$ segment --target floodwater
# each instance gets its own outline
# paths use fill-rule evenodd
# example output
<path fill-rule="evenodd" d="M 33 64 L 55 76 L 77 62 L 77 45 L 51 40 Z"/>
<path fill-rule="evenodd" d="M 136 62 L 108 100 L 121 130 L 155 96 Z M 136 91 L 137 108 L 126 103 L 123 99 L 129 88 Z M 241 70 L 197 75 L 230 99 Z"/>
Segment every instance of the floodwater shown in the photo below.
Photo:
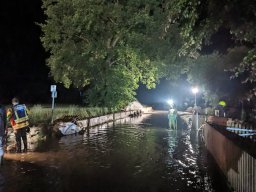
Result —
<path fill-rule="evenodd" d="M 48 138 L 46 142 L 42 143 L 36 152 L 30 152 L 26 154 L 5 154 L 5 165 L 0 168 L 0 191 L 62 191 L 111 192 L 166 192 L 185 191 L 183 192 L 204 191 L 228 191 L 227 185 L 220 172 L 217 166 L 201 142 L 198 132 L 187 128 L 180 120 L 177 131 L 168 129 L 167 113 L 156 113 L 156 114 L 144 116 L 138 118 L 122 120 L 124 122 L 117 122 L 113 125 L 110 124 L 90 129 L 83 135 L 67 136 L 60 139 Z"/>

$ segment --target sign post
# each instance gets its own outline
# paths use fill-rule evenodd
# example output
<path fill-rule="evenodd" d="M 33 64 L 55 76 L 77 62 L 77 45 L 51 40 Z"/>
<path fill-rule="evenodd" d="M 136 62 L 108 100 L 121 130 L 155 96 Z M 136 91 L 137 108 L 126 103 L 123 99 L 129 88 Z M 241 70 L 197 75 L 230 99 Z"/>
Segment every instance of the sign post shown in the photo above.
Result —
<path fill-rule="evenodd" d="M 52 111 L 51 123 L 53 123 L 53 115 L 55 102 L 55 98 L 57 98 L 57 94 L 56 87 L 58 86 L 54 85 L 51 85 L 51 89 L 50 92 L 51 90 L 52 104 L 52 109 L 51 107 Z"/>

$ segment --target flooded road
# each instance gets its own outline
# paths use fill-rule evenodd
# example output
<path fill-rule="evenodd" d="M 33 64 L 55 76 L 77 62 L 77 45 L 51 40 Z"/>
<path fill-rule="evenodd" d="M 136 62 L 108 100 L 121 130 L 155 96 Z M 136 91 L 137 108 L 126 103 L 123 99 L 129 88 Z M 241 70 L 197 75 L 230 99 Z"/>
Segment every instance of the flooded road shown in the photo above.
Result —
<path fill-rule="evenodd" d="M 108 192 L 146 192 L 203 191 L 228 191 L 228 188 L 211 156 L 210 156 L 201 142 L 198 132 L 188 129 L 180 120 L 177 131 L 168 129 L 167 113 L 158 113 L 152 115 L 144 116 L 131 120 L 128 119 L 123 122 L 117 122 L 113 125 L 110 124 L 91 129 L 83 135 L 70 136 L 64 137 L 59 140 L 50 138 L 40 146 L 37 152 L 30 152 L 26 154 L 5 154 L 5 165 L 1 168 L 0 179 L 1 191 L 69 191 Z"/>

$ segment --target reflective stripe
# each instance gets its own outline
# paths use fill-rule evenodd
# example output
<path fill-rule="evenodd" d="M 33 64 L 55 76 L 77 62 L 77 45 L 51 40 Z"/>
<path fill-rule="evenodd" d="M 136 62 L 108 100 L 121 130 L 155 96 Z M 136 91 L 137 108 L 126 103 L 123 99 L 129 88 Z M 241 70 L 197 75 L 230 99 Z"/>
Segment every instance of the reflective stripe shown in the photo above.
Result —
<path fill-rule="evenodd" d="M 18 118 L 15 120 L 14 119 L 15 123 L 18 123 L 16 124 L 21 123 L 22 123 L 22 122 L 30 120 L 29 119 L 27 115 L 26 117 Z"/>
<path fill-rule="evenodd" d="M 27 121 L 24 122 L 12 125 L 13 129 L 19 129 L 29 126 L 29 122 Z"/>

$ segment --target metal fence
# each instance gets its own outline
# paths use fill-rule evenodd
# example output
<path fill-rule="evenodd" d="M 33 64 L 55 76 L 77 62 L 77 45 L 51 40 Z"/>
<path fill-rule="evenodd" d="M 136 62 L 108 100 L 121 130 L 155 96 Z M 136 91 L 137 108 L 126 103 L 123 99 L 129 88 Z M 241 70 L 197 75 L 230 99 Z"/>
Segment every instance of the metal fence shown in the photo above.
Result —
<path fill-rule="evenodd" d="M 250 139 L 253 141 L 256 141 L 256 128 L 254 124 L 241 122 L 239 121 L 227 121 L 227 126 L 226 130 L 230 131 L 242 137 Z"/>

